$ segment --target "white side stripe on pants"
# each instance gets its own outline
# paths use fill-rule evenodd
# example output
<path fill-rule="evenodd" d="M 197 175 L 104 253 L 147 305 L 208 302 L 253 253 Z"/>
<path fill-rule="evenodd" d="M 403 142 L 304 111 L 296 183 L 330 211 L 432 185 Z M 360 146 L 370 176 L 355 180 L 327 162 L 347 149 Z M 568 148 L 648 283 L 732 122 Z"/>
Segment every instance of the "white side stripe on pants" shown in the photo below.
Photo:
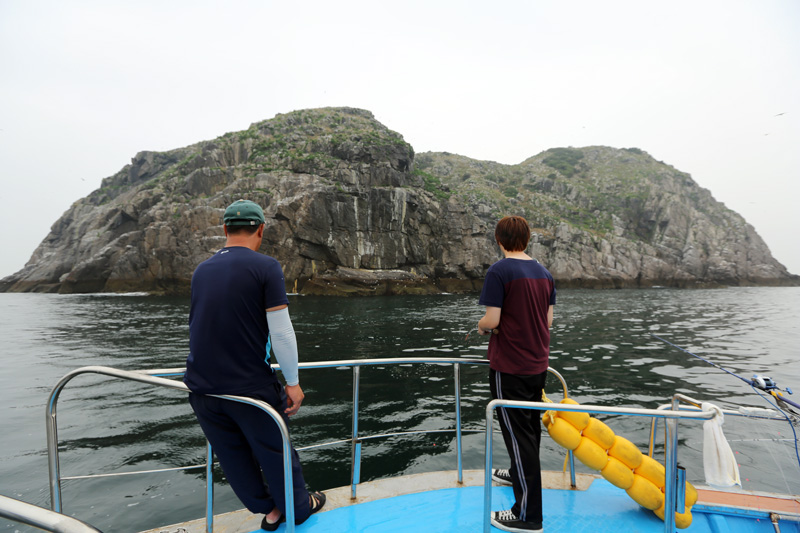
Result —
<path fill-rule="evenodd" d="M 520 504 L 520 514 L 519 519 L 525 522 L 526 516 L 528 493 L 523 464 L 519 451 L 519 446 L 507 413 L 505 408 L 500 408 L 499 411 L 508 430 L 513 444 L 512 454 L 514 459 L 517 475 L 522 487 L 522 500 Z M 495 372 L 496 390 L 499 399 L 503 399 L 501 384 L 501 372 Z"/>

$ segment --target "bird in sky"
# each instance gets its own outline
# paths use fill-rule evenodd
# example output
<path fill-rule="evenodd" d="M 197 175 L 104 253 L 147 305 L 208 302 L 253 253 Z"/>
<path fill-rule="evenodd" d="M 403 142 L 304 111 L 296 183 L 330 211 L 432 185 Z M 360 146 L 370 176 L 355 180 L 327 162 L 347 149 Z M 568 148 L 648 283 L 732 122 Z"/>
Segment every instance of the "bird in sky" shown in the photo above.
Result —
<path fill-rule="evenodd" d="M 786 112 L 783 112 L 779 113 L 773 116 L 776 116 L 774 117 L 780 116 L 786 114 Z"/>

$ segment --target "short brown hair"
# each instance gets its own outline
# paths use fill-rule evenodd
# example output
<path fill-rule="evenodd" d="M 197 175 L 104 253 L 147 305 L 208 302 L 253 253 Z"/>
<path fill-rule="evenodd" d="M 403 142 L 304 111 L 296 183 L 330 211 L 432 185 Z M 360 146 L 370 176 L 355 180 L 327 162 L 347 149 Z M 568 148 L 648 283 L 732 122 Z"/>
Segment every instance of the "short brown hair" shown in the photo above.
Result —
<path fill-rule="evenodd" d="M 497 224 L 495 231 L 495 237 L 498 243 L 502 245 L 504 249 L 510 252 L 523 251 L 526 249 L 530 238 L 531 232 L 526 219 L 520 216 L 505 216 Z"/>

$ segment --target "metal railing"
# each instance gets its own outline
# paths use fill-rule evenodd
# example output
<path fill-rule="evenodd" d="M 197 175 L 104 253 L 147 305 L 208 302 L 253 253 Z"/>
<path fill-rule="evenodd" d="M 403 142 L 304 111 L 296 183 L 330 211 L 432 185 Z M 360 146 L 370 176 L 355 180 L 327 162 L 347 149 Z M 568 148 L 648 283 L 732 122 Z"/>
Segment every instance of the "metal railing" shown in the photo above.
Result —
<path fill-rule="evenodd" d="M 58 397 L 68 382 L 79 375 L 91 373 L 124 379 L 173 389 L 188 393 L 189 389 L 181 382 L 167 379 L 161 376 L 178 376 L 183 374 L 182 370 L 127 371 L 101 366 L 91 366 L 78 369 L 69 373 L 58 382 L 52 391 L 48 400 L 46 421 L 51 505 L 52 510 L 57 513 L 62 512 L 61 481 L 68 479 L 82 479 L 159 472 L 174 470 L 184 470 L 203 467 L 194 466 L 134 472 L 67 477 L 60 474 L 57 428 L 57 413 L 56 409 Z M 211 395 L 233 401 L 248 404 L 261 409 L 271 416 L 278 426 L 282 439 L 285 487 L 287 531 L 294 532 L 294 513 L 291 464 L 291 446 L 287 427 L 280 414 L 266 402 L 243 397 L 228 395 Z M 209 443 L 207 446 L 206 479 L 206 529 L 209 533 L 213 532 L 213 452 Z"/>
<path fill-rule="evenodd" d="M 735 410 L 720 409 L 724 416 L 729 416 L 755 419 L 785 421 L 785 418 L 778 413 L 774 411 L 766 409 L 756 408 L 752 411 L 748 413 L 748 408 L 740 408 L 740 410 Z M 674 393 L 671 403 L 662 405 L 656 408 L 662 410 L 668 409 L 685 411 L 690 412 L 702 412 L 702 402 L 680 393 Z M 656 438 L 658 418 L 653 418 L 651 422 L 650 435 L 648 451 L 649 456 L 652 457 L 654 453 L 654 446 Z M 684 407 L 685 404 L 692 407 Z"/>
<path fill-rule="evenodd" d="M 47 531 L 55 533 L 102 533 L 101 531 L 81 521 L 54 511 L 46 509 L 8 497 L 0 495 L 0 517 L 6 518 Z"/>
<path fill-rule="evenodd" d="M 456 432 L 457 475 L 459 484 L 463 483 L 462 436 L 464 432 L 461 422 L 460 370 L 462 365 L 488 366 L 488 360 L 468 360 L 457 358 L 388 358 L 384 359 L 345 360 L 298 364 L 301 369 L 337 368 L 350 367 L 353 373 L 352 429 L 350 438 L 298 448 L 299 451 L 347 443 L 351 444 L 351 498 L 355 499 L 360 481 L 361 445 L 363 441 L 397 436 L 447 432 Z M 448 429 L 408 431 L 359 436 L 359 404 L 361 367 L 375 366 L 406 365 L 409 364 L 453 365 L 455 417 L 455 427 Z M 77 369 L 64 376 L 52 390 L 47 406 L 47 434 L 51 505 L 53 511 L 62 512 L 61 481 L 73 479 L 83 479 L 206 468 L 206 532 L 213 533 L 213 449 L 207 443 L 207 460 L 205 465 L 199 465 L 131 472 L 68 476 L 61 476 L 59 461 L 56 408 L 59 395 L 69 381 L 82 374 L 97 374 L 169 388 L 188 393 L 188 389 L 182 382 L 167 378 L 183 377 L 185 369 L 164 369 L 137 371 L 127 371 L 101 366 L 90 366 Z M 294 532 L 294 514 L 290 452 L 291 442 L 286 426 L 280 414 L 264 402 L 238 396 L 214 395 L 227 400 L 250 404 L 262 409 L 274 419 L 280 428 L 283 443 L 287 531 Z M 565 397 L 569 396 L 568 389 L 562 375 L 553 369 L 548 369 L 560 382 Z M 570 465 L 572 485 L 575 486 L 574 462 L 570 451 Z M 484 430 L 466 430 L 478 433 Z"/>
<path fill-rule="evenodd" d="M 607 407 L 584 404 L 580 405 L 537 402 L 526 402 L 506 400 L 493 400 L 486 406 L 486 441 L 484 483 L 484 533 L 489 533 L 490 529 L 491 500 L 492 496 L 492 438 L 494 411 L 498 408 L 516 408 L 549 411 L 583 412 L 593 414 L 625 415 L 649 417 L 664 420 L 667 434 L 665 466 L 665 509 L 675 509 L 678 491 L 677 446 L 678 448 L 677 425 L 678 419 L 709 420 L 717 414 L 712 410 L 695 412 L 677 411 L 677 400 L 673 399 L 672 410 Z M 665 512 L 664 521 L 664 532 L 671 533 L 675 531 L 675 521 L 674 512 Z"/>

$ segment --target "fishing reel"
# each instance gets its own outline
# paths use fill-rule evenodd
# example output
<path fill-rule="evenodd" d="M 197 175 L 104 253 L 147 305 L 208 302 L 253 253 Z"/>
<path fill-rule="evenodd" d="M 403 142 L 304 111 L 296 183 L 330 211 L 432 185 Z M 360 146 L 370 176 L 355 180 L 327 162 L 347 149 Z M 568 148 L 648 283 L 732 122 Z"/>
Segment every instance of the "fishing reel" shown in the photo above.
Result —
<path fill-rule="evenodd" d="M 766 391 L 779 389 L 777 385 L 770 377 L 755 375 L 753 375 L 752 381 L 752 385 L 760 389 Z"/>
<path fill-rule="evenodd" d="M 767 392 L 774 390 L 781 391 L 776 382 L 769 377 L 765 376 L 753 375 L 751 382 L 753 386 Z M 789 394 L 793 394 L 791 389 L 788 388 L 784 390 Z"/>

